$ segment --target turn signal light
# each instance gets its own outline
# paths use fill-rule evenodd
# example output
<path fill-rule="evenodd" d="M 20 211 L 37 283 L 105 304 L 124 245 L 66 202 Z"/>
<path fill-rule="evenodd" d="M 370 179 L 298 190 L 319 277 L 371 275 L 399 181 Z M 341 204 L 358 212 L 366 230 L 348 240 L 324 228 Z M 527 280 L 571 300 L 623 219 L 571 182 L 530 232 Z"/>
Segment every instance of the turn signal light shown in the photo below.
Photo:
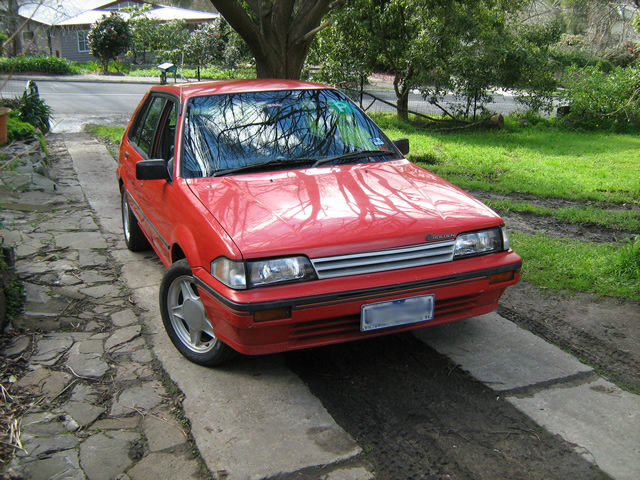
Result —
<path fill-rule="evenodd" d="M 279 309 L 275 309 L 259 311 L 254 312 L 254 321 L 259 322 L 275 320 L 283 319 L 291 317 L 291 308 L 281 308 Z"/>
<path fill-rule="evenodd" d="M 494 284 L 513 280 L 515 276 L 515 272 L 513 271 L 507 271 L 509 272 L 505 272 L 497 274 L 491 275 L 489 278 L 489 284 Z"/>

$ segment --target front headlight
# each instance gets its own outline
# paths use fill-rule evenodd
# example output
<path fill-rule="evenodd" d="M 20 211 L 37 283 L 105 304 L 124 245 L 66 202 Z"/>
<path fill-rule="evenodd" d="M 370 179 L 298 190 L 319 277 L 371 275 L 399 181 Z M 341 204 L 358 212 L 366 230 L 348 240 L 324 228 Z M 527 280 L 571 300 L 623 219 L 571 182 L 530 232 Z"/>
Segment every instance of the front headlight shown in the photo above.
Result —
<path fill-rule="evenodd" d="M 493 229 L 478 231 L 459 235 L 456 239 L 454 254 L 454 258 L 459 258 L 465 256 L 476 255 L 501 251 L 508 249 L 508 237 L 505 228 L 493 228 Z"/>
<path fill-rule="evenodd" d="M 220 257 L 211 263 L 211 274 L 222 283 L 233 289 L 245 289 L 249 287 L 258 287 L 276 284 L 317 279 L 315 271 L 308 258 L 301 256 L 271 259 L 244 262 L 231 260 L 225 257 Z"/>
<path fill-rule="evenodd" d="M 306 257 L 300 256 L 293 257 L 252 261 L 247 262 L 248 277 L 250 285 L 255 287 L 281 283 L 317 279 L 315 271 L 310 262 Z"/>

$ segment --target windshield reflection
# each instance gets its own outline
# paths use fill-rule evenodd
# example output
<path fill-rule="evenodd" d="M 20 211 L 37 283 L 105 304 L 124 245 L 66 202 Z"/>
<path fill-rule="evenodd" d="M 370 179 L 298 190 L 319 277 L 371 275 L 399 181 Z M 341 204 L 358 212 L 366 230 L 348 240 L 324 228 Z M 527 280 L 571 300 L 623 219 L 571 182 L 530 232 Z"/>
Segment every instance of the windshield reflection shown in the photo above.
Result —
<path fill-rule="evenodd" d="M 390 156 L 382 159 L 397 158 L 395 149 L 383 133 L 344 96 L 337 91 L 321 89 L 255 92 L 197 97 L 189 101 L 184 125 L 181 176 L 185 178 L 208 177 L 222 171 L 263 164 L 269 162 L 284 164 L 290 160 L 309 159 L 309 167 L 318 160 L 342 155 L 363 150 L 368 151 L 375 150 L 388 151 Z"/>

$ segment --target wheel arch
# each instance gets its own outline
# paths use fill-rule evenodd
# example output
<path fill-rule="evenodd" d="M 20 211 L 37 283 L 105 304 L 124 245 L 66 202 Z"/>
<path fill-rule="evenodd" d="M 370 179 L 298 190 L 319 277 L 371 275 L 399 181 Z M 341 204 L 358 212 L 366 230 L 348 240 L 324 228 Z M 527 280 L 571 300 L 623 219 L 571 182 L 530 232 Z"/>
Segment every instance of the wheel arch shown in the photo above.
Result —
<path fill-rule="evenodd" d="M 200 250 L 199 243 L 194 237 L 193 233 L 185 225 L 178 225 L 174 234 L 174 240 L 170 247 L 170 260 L 172 264 L 182 259 L 186 259 L 188 263 L 192 268 L 198 266 L 203 266 L 209 263 Z"/>
<path fill-rule="evenodd" d="M 186 255 L 183 250 L 179 244 L 174 244 L 171 248 L 171 256 L 170 254 L 172 264 L 182 259 L 186 259 Z"/>

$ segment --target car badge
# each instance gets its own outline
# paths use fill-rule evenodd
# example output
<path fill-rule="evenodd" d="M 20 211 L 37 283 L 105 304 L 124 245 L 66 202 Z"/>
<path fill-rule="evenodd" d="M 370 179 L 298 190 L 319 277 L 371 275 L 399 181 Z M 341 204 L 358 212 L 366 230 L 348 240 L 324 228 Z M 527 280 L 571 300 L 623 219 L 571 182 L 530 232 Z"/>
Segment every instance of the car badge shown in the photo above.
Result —
<path fill-rule="evenodd" d="M 434 235 L 428 234 L 426 237 L 426 241 L 431 241 L 444 240 L 451 239 L 455 238 L 456 234 L 450 233 L 452 234 L 438 235 Z"/>

